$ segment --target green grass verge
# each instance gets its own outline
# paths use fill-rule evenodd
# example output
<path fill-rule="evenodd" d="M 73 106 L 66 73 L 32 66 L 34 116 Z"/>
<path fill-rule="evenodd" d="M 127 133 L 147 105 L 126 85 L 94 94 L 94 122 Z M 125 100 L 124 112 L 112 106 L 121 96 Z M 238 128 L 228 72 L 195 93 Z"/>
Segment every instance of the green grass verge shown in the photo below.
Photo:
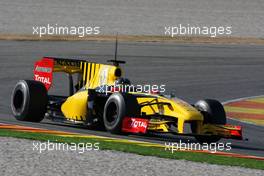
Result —
<path fill-rule="evenodd" d="M 29 139 L 33 140 L 58 142 L 65 143 L 94 143 L 99 142 L 100 150 L 113 150 L 125 152 L 133 153 L 146 156 L 154 156 L 163 158 L 176 159 L 180 159 L 198 162 L 214 164 L 222 165 L 237 166 L 249 168 L 258 169 L 264 170 L 264 161 L 249 159 L 231 157 L 221 156 L 203 153 L 198 153 L 179 151 L 172 153 L 163 149 L 165 148 L 151 147 L 142 146 L 135 144 L 129 144 L 122 142 L 116 142 L 106 141 L 107 139 L 90 138 L 76 137 L 65 137 L 52 135 L 48 134 L 27 132 L 22 132 L 3 129 L 0 129 L 0 136 L 5 137 L 11 137 Z"/>

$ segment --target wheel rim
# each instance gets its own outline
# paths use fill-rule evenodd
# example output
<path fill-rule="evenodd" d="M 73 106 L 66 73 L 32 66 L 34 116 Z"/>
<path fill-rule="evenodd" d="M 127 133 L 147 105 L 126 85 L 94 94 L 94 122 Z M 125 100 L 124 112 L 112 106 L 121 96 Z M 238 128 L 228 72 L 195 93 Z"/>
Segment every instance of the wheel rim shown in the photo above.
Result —
<path fill-rule="evenodd" d="M 111 102 L 108 106 L 106 114 L 106 118 L 107 122 L 111 124 L 115 122 L 118 116 L 118 109 L 117 105 L 113 102 Z"/>
<path fill-rule="evenodd" d="M 17 90 L 15 93 L 13 100 L 13 104 L 16 111 L 21 111 L 21 110 L 23 106 L 24 96 L 22 91 L 21 90 Z"/>

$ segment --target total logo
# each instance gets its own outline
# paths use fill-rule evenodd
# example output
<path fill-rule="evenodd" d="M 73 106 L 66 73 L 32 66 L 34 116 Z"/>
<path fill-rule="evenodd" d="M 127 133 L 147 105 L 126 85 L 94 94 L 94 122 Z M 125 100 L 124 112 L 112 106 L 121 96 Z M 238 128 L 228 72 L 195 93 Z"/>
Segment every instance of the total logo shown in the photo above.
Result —
<path fill-rule="evenodd" d="M 137 118 L 133 117 L 125 117 L 122 124 L 122 130 L 123 132 L 134 133 L 144 133 L 142 134 L 146 133 L 147 128 L 148 124 L 148 119 Z"/>
<path fill-rule="evenodd" d="M 141 121 L 134 119 L 130 119 L 132 120 L 131 125 L 132 128 L 141 128 L 139 127 L 147 128 L 147 122 L 143 121 Z"/>
<path fill-rule="evenodd" d="M 49 77 L 45 77 L 37 75 L 36 74 L 34 79 L 37 81 L 39 81 L 45 84 L 51 84 L 50 79 Z"/>

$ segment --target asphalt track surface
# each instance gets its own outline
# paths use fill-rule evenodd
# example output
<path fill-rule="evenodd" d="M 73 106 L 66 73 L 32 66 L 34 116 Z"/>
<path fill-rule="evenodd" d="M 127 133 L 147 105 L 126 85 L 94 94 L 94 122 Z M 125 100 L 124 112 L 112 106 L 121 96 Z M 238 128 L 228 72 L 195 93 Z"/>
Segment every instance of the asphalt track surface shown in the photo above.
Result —
<path fill-rule="evenodd" d="M 214 98 L 221 101 L 225 101 L 236 98 L 259 95 L 264 94 L 264 46 L 250 45 L 217 45 L 195 44 L 137 43 L 125 43 L 119 43 L 118 59 L 128 61 L 124 68 L 126 77 L 130 78 L 133 84 L 165 84 L 167 92 L 174 91 L 179 98 L 182 98 L 191 103 L 193 103 L 200 99 L 209 98 Z M 44 56 L 49 56 L 81 58 L 87 58 L 88 60 L 105 63 L 107 59 L 113 59 L 114 44 L 110 42 L 72 42 L 16 41 L 0 41 L 0 122 L 13 124 L 17 124 L 71 132 L 77 132 L 85 134 L 93 134 L 107 136 L 116 136 L 105 132 L 88 130 L 84 128 L 55 123 L 45 120 L 40 123 L 19 122 L 12 117 L 10 107 L 10 98 L 12 90 L 16 82 L 21 79 L 32 79 L 33 62 Z M 243 134 L 247 141 L 223 140 L 232 142 L 232 148 L 231 152 L 254 155 L 264 157 L 264 141 L 263 137 L 264 131 L 263 127 L 251 125 L 235 121 L 229 120 L 229 123 L 233 124 L 242 125 L 244 130 Z M 165 139 L 130 135 L 132 136 L 120 137 L 162 143 L 165 141 L 176 142 L 180 140 L 187 142 L 196 142 L 192 137 L 186 137 L 176 136 Z M 55 77 L 56 86 L 56 90 L 52 90 L 53 93 L 60 92 L 66 93 L 64 77 Z"/>
<path fill-rule="evenodd" d="M 263 17 L 264 15 L 264 4 L 262 0 L 220 0 L 199 0 L 198 2 L 191 0 L 164 0 L 160 1 L 156 0 L 142 0 L 138 1 L 132 0 L 84 0 L 78 0 L 73 3 L 69 0 L 44 0 L 0 0 L 0 33 L 9 34 L 33 34 L 32 26 L 47 26 L 47 24 L 53 25 L 58 24 L 58 26 L 100 26 L 100 34 L 105 34 L 112 35 L 116 33 L 130 35 L 164 35 L 165 31 L 165 26 L 179 26 L 180 23 L 184 26 L 202 27 L 221 26 L 225 27 L 232 26 L 232 32 L 231 36 L 250 37 L 255 37 L 264 38 L 263 28 L 264 29 Z"/>

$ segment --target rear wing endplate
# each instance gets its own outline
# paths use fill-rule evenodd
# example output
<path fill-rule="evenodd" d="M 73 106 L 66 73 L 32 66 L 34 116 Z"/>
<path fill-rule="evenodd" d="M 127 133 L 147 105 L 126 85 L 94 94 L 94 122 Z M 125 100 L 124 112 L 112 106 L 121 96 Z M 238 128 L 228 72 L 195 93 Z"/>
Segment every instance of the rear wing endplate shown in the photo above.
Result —
<path fill-rule="evenodd" d="M 65 59 L 58 58 L 44 57 L 40 60 L 35 62 L 34 69 L 34 80 L 42 82 L 45 86 L 47 90 L 49 90 L 52 84 L 53 72 L 64 72 L 69 74 L 80 73 L 83 71 L 80 68 L 81 62 L 83 61 L 79 60 Z"/>

